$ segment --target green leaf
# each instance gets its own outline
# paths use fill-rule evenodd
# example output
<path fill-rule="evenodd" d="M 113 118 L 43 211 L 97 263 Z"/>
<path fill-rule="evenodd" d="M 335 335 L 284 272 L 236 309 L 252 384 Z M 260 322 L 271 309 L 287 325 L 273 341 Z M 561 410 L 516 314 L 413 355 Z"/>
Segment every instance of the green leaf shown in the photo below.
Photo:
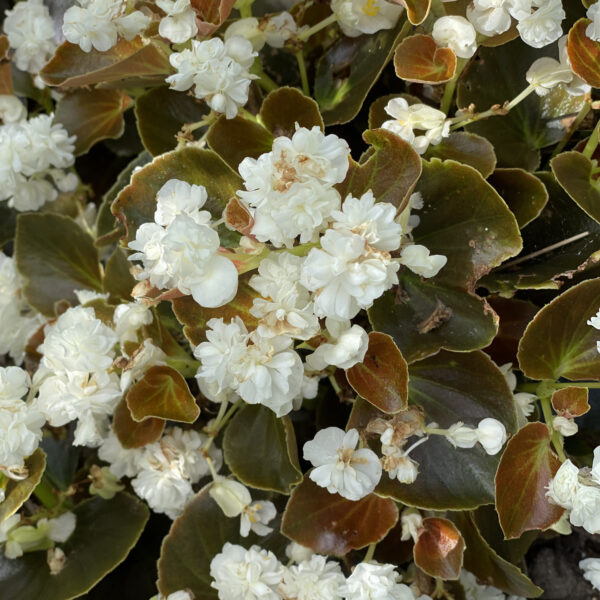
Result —
<path fill-rule="evenodd" d="M 28 471 L 28 476 L 24 480 L 17 481 L 10 479 L 5 490 L 5 499 L 0 504 L 0 523 L 18 511 L 25 501 L 29 498 L 41 479 L 46 466 L 46 455 L 39 447 L 31 456 L 26 459 L 25 464 Z"/>
<path fill-rule="evenodd" d="M 464 512 L 452 513 L 452 518 L 459 528 L 466 542 L 466 551 L 464 557 L 464 567 L 478 578 L 508 594 L 530 598 L 541 596 L 543 590 L 535 585 L 520 569 L 497 554 L 486 541 L 477 527 L 471 514 Z"/>
<path fill-rule="evenodd" d="M 191 124 L 199 121 L 209 113 L 206 104 L 199 102 L 192 96 L 162 86 L 147 91 L 136 100 L 135 111 L 137 126 L 143 145 L 154 157 L 176 148 L 177 143 L 176 136 L 184 124 Z"/>
<path fill-rule="evenodd" d="M 67 558 L 63 571 L 51 576 L 46 560 L 46 552 L 27 553 L 21 558 L 12 560 L 0 555 L 0 585 L 5 598 L 24 600 L 70 600 L 86 593 L 108 573 L 124 560 L 137 541 L 148 519 L 149 511 L 143 502 L 128 494 L 120 493 L 109 501 L 97 497 L 84 501 L 72 509 L 77 518 L 76 529 L 70 538 L 61 547 Z"/>
<path fill-rule="evenodd" d="M 317 103 L 297 89 L 289 87 L 280 87 L 267 95 L 261 106 L 259 117 L 266 128 L 275 136 L 292 136 L 296 129 L 296 123 L 301 127 L 311 128 L 317 126 L 323 131 L 325 127 Z"/>
<path fill-rule="evenodd" d="M 101 140 L 109 138 L 119 138 L 122 134 L 125 126 L 123 115 L 124 111 L 131 106 L 132 101 L 122 90 L 98 89 L 80 89 L 67 94 L 60 99 L 56 107 L 55 120 L 63 125 L 70 135 L 76 135 L 75 148 L 75 155 L 85 154 L 94 144 Z"/>
<path fill-rule="evenodd" d="M 441 428 L 446 428 L 459 421 L 475 428 L 483 418 L 491 417 L 501 421 L 509 433 L 516 431 L 517 421 L 514 400 L 503 375 L 495 364 L 482 351 L 463 354 L 443 351 L 434 356 L 409 366 L 409 398 L 411 404 L 423 406 L 426 416 L 426 422 L 437 422 Z M 420 474 L 412 485 L 402 484 L 384 474 L 376 492 L 385 496 L 390 496 L 405 504 L 431 510 L 463 510 L 494 502 L 494 477 L 499 460 L 499 456 L 490 456 L 478 445 L 472 449 L 454 448 L 443 436 L 433 435 L 428 441 L 415 449 L 410 456 L 418 462 Z"/>
<path fill-rule="evenodd" d="M 363 138 L 372 148 L 372 153 L 364 163 L 360 164 L 350 157 L 350 166 L 344 181 L 336 186 L 343 199 L 349 194 L 358 197 L 371 189 L 378 202 L 391 202 L 400 212 L 404 207 L 421 173 L 421 159 L 408 143 L 389 131 L 382 129 L 368 130 L 363 133 Z"/>
<path fill-rule="evenodd" d="M 389 62 L 396 46 L 405 36 L 408 31 L 404 26 L 404 20 L 400 18 L 395 28 L 381 31 L 376 35 L 362 35 L 358 37 L 343 37 L 326 52 L 317 62 L 314 89 L 314 96 L 319 105 L 326 125 L 340 124 L 349 122 L 358 114 L 368 93 L 378 78 L 385 65 Z"/>
<path fill-rule="evenodd" d="M 504 169 L 497 169 L 489 176 L 488 181 L 502 197 L 516 217 L 519 227 L 522 228 L 538 217 L 545 206 L 549 197 L 548 192 L 542 181 L 533 175 L 521 169 L 515 168 L 508 168 Z"/>
<path fill-rule="evenodd" d="M 192 423 L 198 418 L 200 411 L 192 394 L 184 378 L 177 370 L 165 365 L 156 365 L 149 368 L 142 379 L 135 383 L 130 389 L 126 397 L 127 405 L 134 421 L 141 422 L 152 417 L 181 422 Z"/>
<path fill-rule="evenodd" d="M 548 485 L 560 466 L 560 462 L 551 449 L 551 435 L 547 425 L 537 422 L 527 424 L 515 434 L 509 442 L 502 456 L 496 476 L 496 498 L 495 503 L 502 529 L 506 538 L 519 538 L 525 531 L 536 530 L 545 530 L 558 521 L 565 509 L 548 502 L 546 491 Z"/>
<path fill-rule="evenodd" d="M 164 419 L 152 418 L 147 418 L 140 422 L 136 422 L 132 417 L 125 398 L 123 398 L 118 405 L 114 412 L 112 426 L 122 446 L 127 449 L 136 448 L 141 448 L 147 444 L 155 442 L 159 440 L 164 430 L 166 423 Z"/>
<path fill-rule="evenodd" d="M 582 380 L 587 379 L 600 380 L 600 354 L 595 346 L 600 339 L 600 332 L 586 323 L 600 308 L 600 278 L 582 282 L 566 291 L 541 309 L 527 327 L 519 345 L 518 358 L 520 367 L 526 376 L 538 380 L 549 379 L 556 380 L 562 377 L 572 380 Z"/>
<path fill-rule="evenodd" d="M 264 406 L 256 405 L 244 405 L 237 413 L 225 430 L 222 446 L 225 460 L 232 473 L 242 482 L 253 488 L 274 491 L 285 494 L 289 493 L 291 488 L 302 480 L 302 472 L 299 465 L 297 451 L 297 444 L 293 426 L 290 417 L 277 418 L 273 412 Z"/>
<path fill-rule="evenodd" d="M 284 545 L 282 536 L 275 534 L 259 538 L 252 533 L 246 538 L 241 537 L 239 531 L 239 519 L 227 518 L 209 494 L 207 485 L 187 504 L 181 516 L 174 521 L 168 535 L 164 538 L 158 563 L 158 590 L 165 596 L 182 589 L 189 589 L 197 600 L 217 600 L 217 591 L 211 587 L 210 563 L 216 554 L 221 553 L 224 543 L 239 544 L 247 548 L 257 543 L 264 548 L 270 549 L 278 554 Z"/>
<path fill-rule="evenodd" d="M 414 561 L 419 568 L 431 576 L 447 580 L 455 580 L 459 577 L 463 562 L 463 556 L 465 549 L 465 542 L 461 533 L 452 522 L 446 519 L 434 517 L 429 517 L 422 520 L 422 528 L 414 547 Z"/>
<path fill-rule="evenodd" d="M 109 257 L 106 263 L 103 281 L 103 289 L 110 294 L 110 298 L 116 301 L 122 300 L 131 301 L 131 291 L 137 282 L 130 273 L 131 262 L 127 260 L 127 256 L 122 248 L 117 247 Z"/>
<path fill-rule="evenodd" d="M 555 157 L 551 162 L 551 168 L 559 184 L 578 205 L 583 210 L 596 221 L 600 221 L 600 190 L 595 178 L 591 178 L 594 166 L 591 160 L 579 152 L 564 152 Z"/>
<path fill-rule="evenodd" d="M 14 237 L 16 227 L 17 213 L 15 209 L 8 207 L 7 202 L 0 202 L 0 248 Z"/>
<path fill-rule="evenodd" d="M 346 376 L 353 389 L 362 397 L 385 413 L 393 414 L 406 409 L 408 398 L 408 365 L 392 338 L 388 335 L 372 331 L 369 335 L 369 345 L 363 361 L 346 370 Z"/>
<path fill-rule="evenodd" d="M 430 35 L 416 34 L 406 38 L 398 45 L 394 54 L 394 64 L 396 75 L 405 81 L 422 83 L 439 84 L 449 81 L 455 75 L 457 59 L 455 53 L 449 47 L 438 47 L 435 41 Z"/>
<path fill-rule="evenodd" d="M 241 186 L 241 179 L 214 151 L 193 147 L 185 147 L 157 157 L 151 162 L 132 175 L 130 184 L 119 193 L 112 206 L 112 212 L 127 228 L 127 241 L 134 239 L 138 227 L 144 222 L 152 222 L 156 206 L 155 198 L 158 191 L 169 179 L 181 179 L 191 184 L 202 185 L 207 189 L 208 200 L 204 208 L 210 211 L 214 217 L 219 218 L 228 201 Z"/>
<path fill-rule="evenodd" d="M 393 501 L 371 494 L 357 501 L 350 501 L 337 494 L 333 494 L 315 484 L 307 475 L 299 486 L 295 488 L 290 497 L 282 520 L 281 531 L 284 535 L 319 554 L 342 556 L 354 549 L 359 549 L 382 540 L 396 523 L 398 519 L 398 509 Z"/>
<path fill-rule="evenodd" d="M 415 243 L 424 245 L 434 254 L 443 254 L 449 260 L 436 277 L 423 279 L 404 268 L 399 273 L 399 288 L 380 297 L 368 312 L 370 321 L 374 329 L 391 335 L 408 362 L 429 356 L 442 348 L 465 351 L 486 347 L 492 340 L 497 330 L 497 317 L 487 304 L 473 292 L 480 277 L 520 250 L 521 242 L 516 219 L 496 192 L 474 168 L 454 162 L 433 159 L 425 164 L 416 190 L 422 194 L 424 205 L 418 212 L 421 221 L 413 233 Z"/>
<path fill-rule="evenodd" d="M 130 87 L 142 85 L 160 85 L 173 70 L 169 62 L 168 56 L 154 42 L 147 43 L 138 37 L 131 41 L 121 39 L 109 51 L 101 52 L 94 49 L 86 53 L 77 45 L 65 42 L 57 49 L 53 57 L 39 73 L 43 80 L 48 86 L 60 86 L 64 88 L 81 87 L 99 83 L 119 82 L 119 87 Z"/>
<path fill-rule="evenodd" d="M 455 132 L 446 137 L 438 144 L 429 146 L 426 155 L 428 159 L 434 157 L 443 160 L 453 160 L 472 167 L 479 171 L 484 178 L 488 178 L 493 171 L 496 165 L 496 156 L 492 144 L 485 138 L 474 133 L 462 132 Z"/>
<path fill-rule="evenodd" d="M 46 316 L 54 316 L 54 303 L 65 299 L 73 304 L 77 302 L 74 290 L 85 289 L 102 290 L 100 266 L 92 238 L 72 219 L 58 214 L 46 213 L 29 213 L 18 216 L 15 243 L 15 254 L 17 268 L 26 281 L 24 292 L 29 303 Z"/>

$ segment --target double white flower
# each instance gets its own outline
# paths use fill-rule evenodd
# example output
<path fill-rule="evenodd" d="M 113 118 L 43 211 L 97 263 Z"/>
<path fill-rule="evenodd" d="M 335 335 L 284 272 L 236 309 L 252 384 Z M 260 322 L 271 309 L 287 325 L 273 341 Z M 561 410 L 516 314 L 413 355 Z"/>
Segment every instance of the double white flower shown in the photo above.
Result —
<path fill-rule="evenodd" d="M 404 7 L 385 0 L 332 0 L 331 8 L 344 34 L 350 37 L 356 37 L 362 34 L 372 34 L 381 30 L 394 28 Z"/>

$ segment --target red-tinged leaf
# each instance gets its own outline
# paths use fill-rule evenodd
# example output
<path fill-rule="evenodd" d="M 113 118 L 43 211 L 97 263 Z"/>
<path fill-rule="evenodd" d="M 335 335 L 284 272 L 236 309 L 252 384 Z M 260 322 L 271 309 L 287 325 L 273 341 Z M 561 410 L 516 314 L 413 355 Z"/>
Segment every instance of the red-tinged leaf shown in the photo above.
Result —
<path fill-rule="evenodd" d="M 373 493 L 358 501 L 349 501 L 318 486 L 306 476 L 301 484 L 294 489 L 286 507 L 281 526 L 282 534 L 320 554 L 330 554 L 341 556 L 354 549 L 359 549 L 382 540 L 398 520 L 398 510 L 393 500 L 381 498 Z"/>
<path fill-rule="evenodd" d="M 103 139 L 120 137 L 124 129 L 123 113 L 132 105 L 132 99 L 120 90 L 86 89 L 81 89 L 65 95 L 57 104 L 55 117 L 58 122 L 62 123 L 70 135 L 76 135 L 75 148 L 75 155 L 80 155 L 85 153 L 97 142 Z"/>
<path fill-rule="evenodd" d="M 417 34 L 404 39 L 396 49 L 394 56 L 394 64 L 396 75 L 406 81 L 435 84 L 443 83 L 450 80 L 455 75 L 457 59 L 453 51 L 449 48 L 439 48 L 432 36 Z"/>
<path fill-rule="evenodd" d="M 40 72 L 43 81 L 49 86 L 80 87 L 100 83 L 107 83 L 130 79 L 141 79 L 163 83 L 166 76 L 173 71 L 166 54 L 156 44 L 144 42 L 138 37 L 131 41 L 121 40 L 112 48 L 105 52 L 92 51 L 86 54 L 79 46 L 66 42 L 59 46 L 54 56 Z"/>
<path fill-rule="evenodd" d="M 10 48 L 10 44 L 6 35 L 0 35 L 0 60 L 2 60 L 7 59 Z"/>
<path fill-rule="evenodd" d="M 244 235 L 249 235 L 251 232 L 254 224 L 254 220 L 247 207 L 236 197 L 233 197 L 227 204 L 224 215 L 227 224 L 240 233 Z"/>
<path fill-rule="evenodd" d="M 572 70 L 587 83 L 593 87 L 600 87 L 600 44 L 586 36 L 586 30 L 591 21 L 588 19 L 582 18 L 575 23 L 568 34 L 567 53 Z"/>
<path fill-rule="evenodd" d="M 369 345 L 363 362 L 355 365 L 345 372 L 349 383 L 358 394 L 385 413 L 392 414 L 406 409 L 408 400 L 408 365 L 391 336 L 378 332 L 370 332 L 369 337 Z"/>
<path fill-rule="evenodd" d="M 344 199 L 349 193 L 358 198 L 370 189 L 378 201 L 393 203 L 401 211 L 404 207 L 420 176 L 422 168 L 420 157 L 409 144 L 394 134 L 384 129 L 366 130 L 363 135 L 364 140 L 372 146 L 373 152 L 366 162 L 359 164 L 350 157 L 350 166 L 345 180 L 336 187 Z"/>
<path fill-rule="evenodd" d="M 538 380 L 549 379 L 556 380 L 562 377 L 572 380 L 582 380 L 587 379 L 600 380 L 600 354 L 597 350 L 597 343 L 600 339 L 600 332 L 587 324 L 587 320 L 594 316 L 600 307 L 600 278 L 585 281 L 569 289 L 541 309 L 527 327 L 519 345 L 518 360 L 521 369 L 527 377 Z"/>
<path fill-rule="evenodd" d="M 419 534 L 413 550 L 415 564 L 421 569 L 433 577 L 437 577 L 446 580 L 454 580 L 458 578 L 462 567 L 465 543 L 461 533 L 451 521 L 442 518 L 430 517 L 423 520 L 422 525 L 423 529 Z"/>
<path fill-rule="evenodd" d="M 134 421 L 140 422 L 148 418 L 152 417 L 183 422 L 193 423 L 199 415 L 200 411 L 190 390 L 185 380 L 178 371 L 168 366 L 154 366 L 149 368 L 143 378 L 132 386 L 126 397 L 128 407 Z"/>
<path fill-rule="evenodd" d="M 552 405 L 554 409 L 559 415 L 569 418 L 582 416 L 590 410 L 590 406 L 588 400 L 589 393 L 587 388 L 575 387 L 567 387 L 554 392 L 552 396 Z"/>
<path fill-rule="evenodd" d="M 114 414 L 113 421 L 113 428 L 122 446 L 127 449 L 136 448 L 141 448 L 147 444 L 155 442 L 160 438 L 165 427 L 166 421 L 162 419 L 150 417 L 140 422 L 134 421 L 132 417 L 124 397 L 117 407 Z"/>
<path fill-rule="evenodd" d="M 0 94 L 5 95 L 12 95 L 14 90 L 13 89 L 11 67 L 10 62 L 0 62 Z"/>
<path fill-rule="evenodd" d="M 318 105 L 312 98 L 305 96 L 299 89 L 288 87 L 282 87 L 269 93 L 261 105 L 260 114 L 261 121 L 274 136 L 292 136 L 296 129 L 296 123 L 301 127 L 311 128 L 316 125 L 324 131 L 324 123 L 319 111 Z"/>
<path fill-rule="evenodd" d="M 223 22 L 228 18 L 236 0 L 191 0 L 190 4 L 196 13 L 196 23 L 200 34 L 204 36 L 208 36 L 218 29 Z"/>
<path fill-rule="evenodd" d="M 495 495 L 495 502 L 501 526 L 506 538 L 517 538 L 526 531 L 535 530 L 545 530 L 558 521 L 564 511 L 561 507 L 551 504 L 546 497 L 546 488 L 560 466 L 560 462 L 551 449 L 551 435 L 547 425 L 536 422 L 527 424 L 515 434 L 508 444 L 502 456 L 495 479 L 496 490 Z"/>
<path fill-rule="evenodd" d="M 406 7 L 409 20 L 413 25 L 419 25 L 425 20 L 429 12 L 431 4 L 431 0 L 393 0 L 393 1 Z"/>

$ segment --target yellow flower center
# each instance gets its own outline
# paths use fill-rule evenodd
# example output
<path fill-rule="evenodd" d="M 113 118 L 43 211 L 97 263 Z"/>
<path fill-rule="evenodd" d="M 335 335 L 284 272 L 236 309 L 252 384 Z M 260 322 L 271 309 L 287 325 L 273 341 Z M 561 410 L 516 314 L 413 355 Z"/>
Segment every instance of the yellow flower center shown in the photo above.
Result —
<path fill-rule="evenodd" d="M 369 16 L 376 16 L 380 9 L 380 7 L 376 4 L 378 0 L 366 0 L 362 8 L 363 13 Z"/>

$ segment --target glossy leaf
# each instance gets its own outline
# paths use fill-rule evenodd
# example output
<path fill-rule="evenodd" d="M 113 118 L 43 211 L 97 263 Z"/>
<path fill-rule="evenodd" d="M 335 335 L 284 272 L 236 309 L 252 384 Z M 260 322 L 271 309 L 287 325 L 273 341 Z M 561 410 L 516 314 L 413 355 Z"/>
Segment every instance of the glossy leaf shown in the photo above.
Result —
<path fill-rule="evenodd" d="M 464 567 L 481 580 L 499 589 L 507 594 L 529 598 L 534 598 L 542 595 L 542 589 L 536 586 L 520 569 L 497 554 L 483 537 L 471 514 L 464 512 L 457 512 L 452 514 L 452 518 L 460 530 L 466 543 L 466 550 L 464 556 Z"/>
<path fill-rule="evenodd" d="M 555 411 L 562 416 L 569 418 L 582 416 L 590 410 L 588 399 L 589 392 L 587 388 L 575 387 L 569 387 L 557 390 L 553 394 L 551 399 L 552 405 Z"/>
<path fill-rule="evenodd" d="M 64 568 L 57 575 L 51 575 L 46 560 L 46 552 L 30 552 L 15 561 L 0 555 L 0 586 L 5 597 L 23 600 L 70 600 L 84 594 L 125 559 L 141 534 L 149 515 L 148 509 L 142 501 L 128 494 L 120 493 L 109 501 L 97 497 L 84 501 L 73 508 L 77 521 L 74 533 L 61 547 L 67 558 Z"/>
<path fill-rule="evenodd" d="M 192 96 L 162 86 L 149 90 L 136 100 L 135 111 L 138 131 L 145 148 L 155 157 L 175 148 L 177 144 L 176 134 L 180 131 L 184 124 L 196 123 L 208 114 L 207 105 L 198 101 Z"/>
<path fill-rule="evenodd" d="M 130 273 L 130 268 L 132 264 L 127 258 L 125 251 L 118 246 L 109 257 L 106 263 L 103 281 L 103 287 L 104 291 L 109 293 L 111 298 L 131 301 L 131 291 L 137 282 Z"/>
<path fill-rule="evenodd" d="M 564 152 L 555 157 L 551 162 L 552 170 L 559 184 L 578 205 L 584 211 L 596 221 L 600 221 L 600 190 L 595 178 L 591 178 L 594 166 L 589 158 L 578 152 Z"/>
<path fill-rule="evenodd" d="M 296 123 L 301 127 L 311 128 L 317 126 L 324 131 L 324 123 L 319 111 L 318 104 L 311 98 L 303 94 L 298 89 L 289 87 L 280 87 L 267 95 L 262 104 L 259 115 L 264 126 L 275 136 L 292 136 L 296 129 Z"/>
<path fill-rule="evenodd" d="M 0 504 L 0 524 L 9 517 L 18 511 L 20 508 L 31 495 L 43 476 L 46 465 L 46 456 L 43 450 L 39 448 L 30 456 L 25 460 L 25 466 L 28 471 L 28 477 L 20 481 L 9 479 L 6 487 L 4 500 Z"/>
<path fill-rule="evenodd" d="M 458 579 L 462 567 L 465 542 L 460 532 L 452 522 L 446 519 L 433 517 L 423 519 L 422 528 L 414 547 L 414 559 L 416 566 L 433 577 L 437 577 L 446 580 L 453 580 Z"/>
<path fill-rule="evenodd" d="M 0 205 L 0 246 L 2 246 L 13 238 L 15 233 L 16 227 L 17 213 L 15 209 L 8 207 L 6 202 L 2 202 Z"/>
<path fill-rule="evenodd" d="M 406 409 L 408 398 L 408 365 L 392 338 L 388 335 L 372 331 L 369 335 L 369 345 L 363 361 L 346 370 L 346 376 L 350 384 L 357 393 L 385 413 L 393 414 Z"/>
<path fill-rule="evenodd" d="M 426 422 L 437 422 L 441 428 L 446 428 L 459 421 L 475 428 L 483 418 L 491 417 L 501 421 L 509 434 L 516 430 L 517 422 L 514 400 L 503 375 L 494 363 L 483 352 L 453 353 L 443 351 L 409 367 L 409 398 L 411 404 L 423 406 L 426 416 Z M 463 510 L 494 502 L 494 477 L 500 456 L 490 456 L 478 445 L 472 449 L 455 448 L 442 436 L 434 435 L 425 443 L 414 449 L 410 456 L 419 463 L 419 475 L 414 483 L 407 485 L 390 479 L 388 475 L 383 475 L 376 492 L 393 498 L 405 504 L 431 510 Z"/>
<path fill-rule="evenodd" d="M 564 511 L 561 507 L 551 504 L 546 497 L 546 489 L 552 478 L 560 466 L 560 462 L 550 448 L 551 436 L 548 427 L 542 423 L 536 422 L 527 424 L 510 439 L 501 459 L 496 476 L 496 498 L 495 502 L 501 526 L 506 538 L 516 538 L 526 531 L 547 529 L 559 519 Z"/>
<path fill-rule="evenodd" d="M 455 75 L 457 59 L 453 51 L 446 47 L 439 48 L 432 36 L 417 34 L 406 38 L 397 46 L 394 56 L 394 64 L 396 75 L 403 80 L 412 82 L 436 84 L 443 83 L 450 80 Z"/>
<path fill-rule="evenodd" d="M 76 136 L 75 145 L 75 155 L 85 154 L 94 144 L 103 139 L 120 137 L 124 130 L 123 112 L 131 106 L 132 100 L 120 90 L 82 89 L 67 94 L 60 99 L 56 107 L 55 120 L 63 125 L 69 134 Z"/>
<path fill-rule="evenodd" d="M 99 83 L 107 83 L 130 79 L 141 80 L 146 84 L 154 82 L 162 84 L 166 76 L 173 72 L 168 57 L 156 44 L 143 42 L 139 37 L 131 41 L 121 40 L 107 52 L 100 52 L 93 49 L 87 54 L 79 46 L 66 42 L 59 46 L 53 57 L 39 73 L 46 85 L 66 87 L 81 87 Z"/>
<path fill-rule="evenodd" d="M 582 18 L 575 23 L 568 34 L 567 53 L 570 65 L 575 74 L 593 87 L 600 87 L 600 44 L 586 36 L 586 30 L 591 21 L 588 19 Z"/>
<path fill-rule="evenodd" d="M 131 183 L 120 192 L 112 206 L 113 213 L 127 227 L 127 241 L 134 239 L 137 228 L 143 223 L 152 221 L 156 207 L 155 193 L 170 179 L 177 178 L 192 184 L 202 185 L 206 188 L 209 198 L 204 208 L 210 211 L 214 217 L 219 218 L 228 201 L 241 186 L 241 178 L 213 151 L 192 147 L 185 147 L 179 150 L 172 151 L 158 157 L 138 171 L 131 177 Z"/>
<path fill-rule="evenodd" d="M 46 213 L 28 213 L 18 216 L 15 243 L 15 253 L 17 268 L 26 281 L 24 291 L 29 303 L 45 315 L 54 317 L 54 306 L 56 301 L 67 300 L 73 304 L 77 301 L 73 290 L 86 289 L 102 291 L 100 267 L 92 239 L 73 219 L 58 214 Z"/>
<path fill-rule="evenodd" d="M 386 130 L 382 129 L 364 131 L 363 139 L 372 146 L 373 151 L 368 160 L 361 164 L 350 158 L 350 167 L 345 179 L 337 188 L 343 199 L 349 194 L 359 197 L 370 189 L 378 201 L 393 203 L 400 211 L 405 206 L 421 173 L 421 159 L 408 143 Z"/>
<path fill-rule="evenodd" d="M 189 423 L 193 423 L 198 418 L 200 411 L 193 396 L 190 392 L 186 381 L 178 371 L 168 366 L 157 365 L 149 368 L 142 379 L 132 386 L 126 396 L 127 404 L 134 421 L 139 422 L 151 417 Z"/>
<path fill-rule="evenodd" d="M 600 309 L 600 279 L 593 279 L 581 283 L 569 289 L 541 309 L 527 327 L 519 345 L 518 358 L 520 367 L 526 376 L 538 380 L 549 379 L 556 380 L 562 377 L 572 380 L 591 379 L 600 381 L 600 355 L 596 347 L 600 332 L 586 323 Z"/>
<path fill-rule="evenodd" d="M 358 114 L 369 91 L 392 56 L 396 46 L 405 35 L 402 25 L 403 19 L 399 19 L 397 26 L 392 29 L 379 31 L 377 35 L 363 35 L 353 38 L 344 36 L 317 61 L 314 89 L 314 98 L 318 103 L 326 125 L 339 124 L 349 122 Z"/>
<path fill-rule="evenodd" d="M 159 440 L 165 427 L 165 420 L 151 417 L 139 422 L 134 421 L 132 417 L 124 397 L 118 405 L 114 413 L 112 426 L 119 441 L 125 449 L 140 448 L 147 444 L 155 442 Z"/>
<path fill-rule="evenodd" d="M 351 501 L 318 486 L 306 476 L 300 485 L 295 488 L 288 502 L 281 526 L 281 532 L 286 536 L 320 554 L 330 554 L 341 556 L 354 549 L 359 549 L 382 540 L 398 520 L 398 510 L 393 501 L 371 494 L 357 501 Z"/>
<path fill-rule="evenodd" d="M 507 169 L 497 169 L 488 177 L 488 181 L 500 195 L 514 214 L 521 229 L 540 215 L 548 200 L 548 192 L 540 179 L 521 169 L 509 168 Z"/>
<path fill-rule="evenodd" d="M 242 482 L 254 488 L 288 494 L 291 488 L 302 480 L 302 472 L 299 465 L 296 439 L 291 419 L 286 416 L 279 418 L 268 408 L 258 405 L 243 405 L 226 428 L 222 444 L 225 460 L 232 473 Z"/>
<path fill-rule="evenodd" d="M 472 167 L 479 171 L 484 178 L 487 178 L 494 170 L 496 163 L 496 157 L 493 146 L 486 138 L 472 133 L 462 132 L 453 132 L 436 145 L 430 145 L 426 155 L 428 159 L 434 157 L 443 160 L 453 160 Z"/>

